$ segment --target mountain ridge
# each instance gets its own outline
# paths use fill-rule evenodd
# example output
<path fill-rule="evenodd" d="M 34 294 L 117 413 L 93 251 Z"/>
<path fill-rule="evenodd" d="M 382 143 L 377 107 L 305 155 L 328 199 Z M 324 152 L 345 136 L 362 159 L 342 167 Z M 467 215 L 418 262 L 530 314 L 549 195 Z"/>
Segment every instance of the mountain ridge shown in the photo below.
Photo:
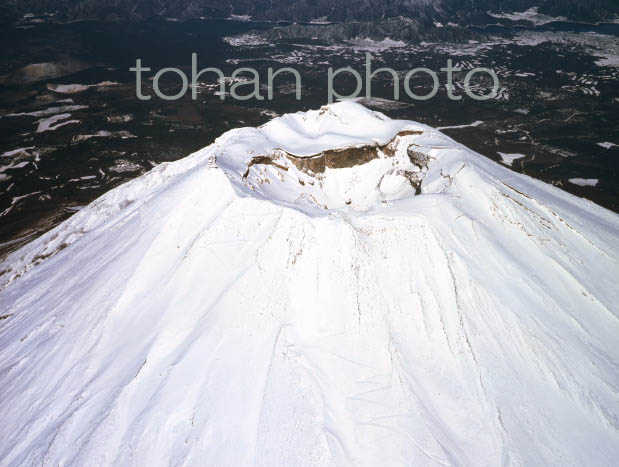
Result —
<path fill-rule="evenodd" d="M 8 467 L 34 464 L 123 465 L 211 465 L 318 466 L 554 464 L 612 466 L 619 455 L 619 438 L 616 359 L 619 346 L 619 293 L 614 280 L 619 273 L 619 215 L 493 162 L 423 124 L 394 120 L 349 101 L 278 118 L 258 128 L 231 129 L 212 145 L 178 162 L 164 164 L 113 190 L 1 263 L 0 319 L 0 440 L 0 456 Z"/>
<path fill-rule="evenodd" d="M 541 13 L 577 20 L 597 21 L 609 18 L 619 12 L 619 5 L 612 0 L 593 0 L 585 5 L 578 0 L 509 0 L 503 3 L 492 0 L 383 0 L 379 2 L 371 2 L 367 0 L 349 0 L 345 2 L 326 0 L 311 2 L 306 0 L 291 2 L 280 0 L 251 2 L 247 0 L 233 0 L 225 4 L 212 0 L 87 0 L 69 1 L 29 0 L 23 1 L 5 0 L 0 7 L 4 18 L 15 20 L 26 14 L 42 15 L 55 13 L 58 20 L 142 20 L 157 17 L 172 17 L 186 19 L 204 17 L 228 18 L 232 15 L 247 15 L 257 20 L 282 21 L 310 21 L 319 19 L 342 22 L 359 21 L 374 21 L 401 16 L 424 20 L 440 19 L 452 20 L 465 19 L 480 15 L 485 15 L 487 11 L 504 12 L 523 11 L 536 6 Z"/>

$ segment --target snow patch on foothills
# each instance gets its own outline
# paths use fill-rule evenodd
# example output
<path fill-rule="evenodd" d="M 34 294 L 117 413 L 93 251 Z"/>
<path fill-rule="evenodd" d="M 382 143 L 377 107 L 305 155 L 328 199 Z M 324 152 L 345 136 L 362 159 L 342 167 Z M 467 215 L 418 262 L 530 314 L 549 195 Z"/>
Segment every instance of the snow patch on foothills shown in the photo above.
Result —
<path fill-rule="evenodd" d="M 0 156 L 0 162 L 6 165 L 0 165 L 0 181 L 5 181 L 11 179 L 10 175 L 6 173 L 6 171 L 24 168 L 32 162 L 36 162 L 40 161 L 40 152 L 34 147 L 28 147 L 20 148 L 4 152 Z M 5 163 L 6 160 L 10 160 L 10 162 Z"/>
<path fill-rule="evenodd" d="M 599 181 L 598 179 L 592 179 L 576 178 L 572 178 L 568 180 L 568 182 L 576 185 L 584 187 L 591 186 L 597 186 L 597 185 Z"/>
<path fill-rule="evenodd" d="M 332 21 L 328 20 L 328 17 L 326 16 L 318 18 L 310 20 L 310 24 L 320 25 L 324 25 L 333 24 Z"/>
<path fill-rule="evenodd" d="M 229 19 L 234 21 L 245 22 L 250 22 L 252 19 L 253 18 L 249 15 L 236 15 L 232 14 L 234 15 L 230 15 Z"/>
<path fill-rule="evenodd" d="M 224 37 L 223 41 L 234 47 L 254 47 L 258 46 L 269 45 L 269 42 L 265 39 L 254 33 L 249 33 L 233 36 Z"/>
<path fill-rule="evenodd" d="M 36 148 L 33 146 L 31 147 L 20 148 L 8 151 L 1 154 L 0 157 L 9 157 L 25 155 L 29 156 L 31 155 L 30 151 Z"/>
<path fill-rule="evenodd" d="M 52 91 L 61 94 L 76 94 L 81 93 L 89 89 L 94 88 L 99 88 L 97 89 L 105 88 L 113 86 L 118 86 L 121 84 L 117 82 L 106 81 L 96 84 L 89 85 L 79 84 L 48 84 L 47 88 Z"/>
<path fill-rule="evenodd" d="M 106 116 L 106 118 L 107 122 L 116 124 L 123 123 L 127 123 L 133 121 L 136 117 L 132 114 L 125 114 L 123 115 L 118 115 Z"/>
<path fill-rule="evenodd" d="M 43 110 L 30 112 L 13 113 L 5 115 L 5 117 L 21 117 L 25 116 L 32 117 L 43 117 L 60 114 L 72 112 L 82 110 L 89 107 L 85 105 L 66 105 L 64 106 L 54 106 Z"/>
<path fill-rule="evenodd" d="M 38 125 L 35 133 L 40 133 L 57 130 L 57 129 L 67 125 L 81 123 L 77 120 L 61 121 L 67 119 L 71 117 L 71 114 L 67 113 L 67 114 L 54 115 L 54 116 L 44 119 L 39 120 L 36 122 Z"/>
<path fill-rule="evenodd" d="M 406 47 L 406 43 L 402 41 L 398 41 L 388 38 L 378 41 L 368 38 L 362 39 L 357 39 L 345 41 L 345 43 L 351 47 L 355 50 L 362 51 L 377 52 L 384 51 L 389 49 Z"/>
<path fill-rule="evenodd" d="M 477 127 L 482 125 L 485 123 L 482 121 L 476 121 L 470 124 L 466 124 L 450 126 L 437 127 L 437 130 L 441 130 L 458 129 L 462 129 L 466 128 Z"/>
<path fill-rule="evenodd" d="M 124 159 L 117 159 L 115 165 L 108 168 L 110 172 L 118 173 L 135 172 L 140 171 L 144 168 L 140 164 Z"/>
<path fill-rule="evenodd" d="M 499 152 L 498 153 L 501 157 L 501 162 L 506 165 L 511 166 L 512 166 L 515 160 L 527 157 L 526 155 L 517 153 L 511 153 L 513 154 Z"/>
<path fill-rule="evenodd" d="M 553 22 L 567 21 L 569 18 L 561 16 L 554 17 L 539 13 L 539 7 L 533 7 L 523 12 L 503 13 L 486 12 L 492 17 L 500 19 L 507 19 L 513 21 L 527 21 L 533 23 L 534 26 L 541 26 Z"/>
<path fill-rule="evenodd" d="M 101 130 L 93 134 L 85 134 L 77 135 L 72 138 L 72 142 L 76 143 L 80 142 L 84 142 L 90 140 L 94 138 L 112 138 L 127 139 L 136 138 L 136 136 L 127 131 L 120 131 L 114 132 L 103 130 Z"/>

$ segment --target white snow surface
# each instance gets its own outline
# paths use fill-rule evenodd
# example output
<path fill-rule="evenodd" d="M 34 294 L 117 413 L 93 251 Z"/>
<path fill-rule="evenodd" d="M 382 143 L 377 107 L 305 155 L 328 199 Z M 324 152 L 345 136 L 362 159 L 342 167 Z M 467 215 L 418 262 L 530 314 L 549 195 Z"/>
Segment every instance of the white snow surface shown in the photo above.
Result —
<path fill-rule="evenodd" d="M 178 162 L 164 164 L 103 196 L 50 232 L 12 254 L 0 266 L 0 458 L 3 466 L 54 465 L 122 466 L 440 466 L 613 466 L 619 456 L 619 216 L 603 208 L 496 164 L 429 127 L 409 121 L 395 121 L 348 101 L 314 111 L 283 116 L 259 128 L 232 129 L 210 146 Z M 278 148 L 303 157 L 330 149 L 387 142 L 404 130 L 394 141 L 395 151 L 360 165 L 313 174 L 298 170 Z M 428 169 L 415 168 L 406 153 L 410 149 L 429 156 Z M 424 176 L 418 195 L 403 174 L 417 170 Z M 274 164 L 249 164 L 253 157 L 280 153 Z"/>
<path fill-rule="evenodd" d="M 512 166 L 514 161 L 518 159 L 520 159 L 526 157 L 526 155 L 518 153 L 506 153 L 498 152 L 498 153 L 501 157 L 501 162 L 506 165 L 511 166 Z"/>
<path fill-rule="evenodd" d="M 394 48 L 398 48 L 405 47 L 406 43 L 402 41 L 397 40 L 393 40 L 388 37 L 380 41 L 377 41 L 370 38 L 360 38 L 353 40 L 349 40 L 345 42 L 356 50 L 363 51 L 373 51 L 377 52 L 386 50 Z"/>
<path fill-rule="evenodd" d="M 597 179 L 592 179 L 576 178 L 572 178 L 568 180 L 570 183 L 575 184 L 581 186 L 597 186 L 599 180 Z"/>
<path fill-rule="evenodd" d="M 79 123 L 79 120 L 62 121 L 71 117 L 71 114 L 67 113 L 63 114 L 55 115 L 54 116 L 39 120 L 35 123 L 38 123 L 36 133 L 42 133 L 48 131 L 53 131 L 65 125 Z"/>
<path fill-rule="evenodd" d="M 555 17 L 539 13 L 539 7 L 533 7 L 523 12 L 503 13 L 499 13 L 487 12 L 490 16 L 501 19 L 508 19 L 514 21 L 524 20 L 533 23 L 534 26 L 541 26 L 553 22 L 567 21 L 569 18 L 561 16 Z"/>
<path fill-rule="evenodd" d="M 83 84 L 48 84 L 47 88 L 52 91 L 61 94 L 76 94 L 81 93 L 93 87 L 98 88 L 104 88 L 112 86 L 116 86 L 120 84 L 120 83 L 108 81 L 105 81 L 100 83 L 87 85 Z"/>
<path fill-rule="evenodd" d="M 474 123 L 468 124 L 457 125 L 440 127 L 436 128 L 439 130 L 460 129 L 468 128 L 473 127 L 477 127 L 482 125 L 485 123 L 482 121 L 475 121 Z"/>

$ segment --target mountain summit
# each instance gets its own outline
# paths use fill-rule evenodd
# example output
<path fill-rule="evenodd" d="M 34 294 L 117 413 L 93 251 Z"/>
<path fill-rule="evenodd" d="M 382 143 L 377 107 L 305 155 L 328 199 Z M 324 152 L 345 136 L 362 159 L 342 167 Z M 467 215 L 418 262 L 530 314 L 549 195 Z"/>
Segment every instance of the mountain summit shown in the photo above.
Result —
<path fill-rule="evenodd" d="M 108 193 L 53 230 L 9 256 L 0 266 L 0 388 L 0 457 L 4 466 L 43 465 L 383 466 L 416 465 L 614 465 L 619 457 L 618 355 L 619 343 L 619 215 L 494 163 L 425 125 L 393 119 L 348 102 L 278 118 L 260 127 L 228 131 L 212 145 L 180 161 L 163 165 Z"/>

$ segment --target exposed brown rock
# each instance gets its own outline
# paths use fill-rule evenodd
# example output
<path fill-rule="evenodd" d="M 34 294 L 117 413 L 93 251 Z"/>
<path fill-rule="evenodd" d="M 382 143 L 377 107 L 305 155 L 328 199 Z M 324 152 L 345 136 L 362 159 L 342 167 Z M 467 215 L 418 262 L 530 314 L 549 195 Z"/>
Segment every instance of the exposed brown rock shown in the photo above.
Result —
<path fill-rule="evenodd" d="M 244 175 L 245 179 L 249 174 L 249 170 L 251 166 L 260 164 L 267 165 L 273 165 L 284 170 L 288 169 L 275 161 L 283 156 L 295 165 L 298 169 L 307 173 L 311 173 L 315 174 L 324 173 L 327 168 L 337 169 L 342 168 L 348 168 L 367 163 L 383 154 L 392 158 L 395 154 L 398 139 L 402 137 L 423 134 L 422 130 L 402 130 L 387 143 L 382 145 L 374 143 L 324 151 L 315 155 L 305 156 L 298 156 L 282 149 L 275 150 L 271 155 L 265 156 L 257 156 L 251 159 L 248 165 L 248 169 Z M 411 157 L 411 152 L 409 148 L 409 157 Z M 425 157 L 423 153 L 418 153 Z"/>

